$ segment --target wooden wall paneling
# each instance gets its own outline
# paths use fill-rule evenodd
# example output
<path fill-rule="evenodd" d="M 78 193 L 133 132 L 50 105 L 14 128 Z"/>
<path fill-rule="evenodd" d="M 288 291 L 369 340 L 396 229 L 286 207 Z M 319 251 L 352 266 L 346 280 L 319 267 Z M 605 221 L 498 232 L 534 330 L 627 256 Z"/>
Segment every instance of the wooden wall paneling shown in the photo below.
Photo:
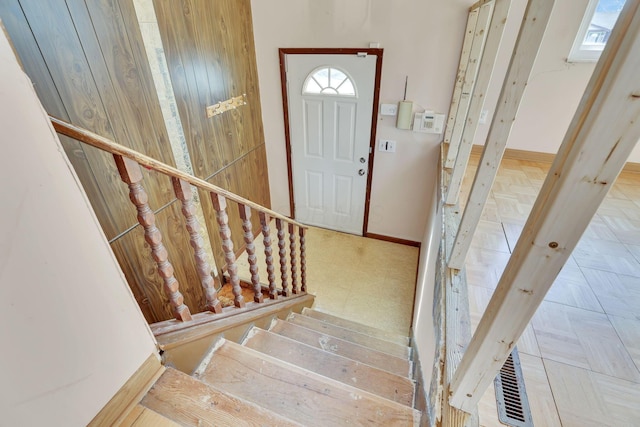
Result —
<path fill-rule="evenodd" d="M 154 0 L 161 34 L 188 146 L 194 168 L 195 175 L 266 206 L 270 206 L 266 160 L 264 156 L 264 136 L 262 127 L 254 44 L 250 16 L 250 2 L 246 0 L 238 1 L 227 0 L 214 2 L 199 0 Z M 246 93 L 249 104 L 210 119 L 204 117 L 204 108 L 208 105 Z M 217 230 L 214 212 L 206 194 L 200 194 L 207 225 L 211 230 Z M 229 209 L 233 243 L 237 249 L 244 243 L 236 231 L 241 224 L 234 207 Z M 219 267 L 224 265 L 219 239 L 214 232 L 210 237 L 216 263 Z M 262 145 L 260 162 L 251 151 Z M 253 227 L 258 226 L 257 218 Z"/>
<path fill-rule="evenodd" d="M 148 253 L 149 249 L 144 247 L 144 233 L 141 226 L 138 226 L 130 232 L 109 244 L 123 272 L 136 301 L 138 304 L 147 322 L 151 324 L 164 317 L 161 313 L 157 313 L 151 299 L 147 295 L 147 288 L 146 283 L 152 283 L 153 272 L 151 269 L 153 266 L 150 260 L 140 268 L 140 256 L 135 248 L 140 248 Z M 135 229 L 140 229 L 138 233 L 134 233 Z M 158 286 L 161 283 L 158 277 Z M 138 242 L 138 247 L 133 243 Z M 144 279 L 149 276 L 149 280 Z"/>
<path fill-rule="evenodd" d="M 68 9 L 86 56 L 87 62 L 94 80 L 107 117 L 113 131 L 115 141 L 173 166 L 175 162 L 171 150 L 167 150 L 169 141 L 162 115 L 152 117 L 149 107 L 150 102 L 160 106 L 154 87 L 152 94 L 146 94 L 142 82 L 145 78 L 152 82 L 151 72 L 145 55 L 142 61 L 135 59 L 131 44 L 143 45 L 138 26 L 138 38 L 131 42 L 118 4 L 113 0 L 102 0 L 85 3 L 81 0 L 67 0 Z M 160 207 L 175 199 L 169 177 L 161 175 L 152 180 L 148 179 L 148 173 L 145 173 L 145 186 L 152 206 Z"/>
<path fill-rule="evenodd" d="M 70 120 L 75 124 L 90 129 L 99 134 L 114 139 L 114 135 L 82 47 L 64 0 L 55 0 L 44 2 L 37 2 L 33 0 L 22 0 L 21 5 L 31 29 L 39 46 L 61 99 L 65 106 Z M 86 156 L 108 205 L 108 211 L 100 214 L 110 216 L 118 231 L 125 230 L 136 223 L 135 218 L 123 214 L 122 207 L 129 205 L 128 196 L 119 189 L 119 177 L 111 156 L 96 149 L 85 147 Z M 115 234 L 107 233 L 107 238 L 113 238 Z"/>
<path fill-rule="evenodd" d="M 20 5 L 18 0 L 8 0 L 0 2 L 0 16 L 22 64 L 24 70 L 32 80 L 36 92 L 46 111 L 64 120 L 70 120 L 66 108 L 54 83 L 46 63 Z M 107 203 L 102 194 L 86 154 L 84 145 L 72 139 L 62 135 L 58 135 L 61 142 L 73 166 L 81 181 L 94 210 L 98 217 L 106 235 L 113 236 L 117 234 L 117 227 L 114 222 Z"/>
<path fill-rule="evenodd" d="M 231 116 L 236 124 L 234 145 L 237 149 L 237 155 L 243 155 L 264 142 L 259 93 L 255 49 L 253 34 L 251 14 L 251 6 L 249 1 L 225 1 L 219 2 L 218 19 L 219 27 L 222 31 L 220 35 L 224 41 L 225 61 L 229 70 L 229 79 L 227 88 L 231 97 L 246 93 L 248 104 L 238 109 Z"/>
<path fill-rule="evenodd" d="M 206 65 L 205 69 L 209 83 L 208 94 L 211 104 L 226 100 L 241 93 L 233 93 L 233 83 L 236 78 L 234 64 L 245 61 L 241 53 L 233 50 L 229 43 L 229 38 L 235 35 L 239 29 L 229 19 L 230 15 L 225 7 L 228 2 L 224 1 L 211 2 L 206 0 L 189 0 L 192 19 L 190 23 L 192 30 L 196 35 L 195 43 L 198 51 Z M 238 110 L 232 110 L 226 113 L 206 120 L 207 128 L 210 133 L 207 139 L 210 146 L 206 153 L 210 159 L 211 164 L 219 163 L 220 167 L 225 167 L 243 154 L 242 141 L 240 140 L 236 123 L 243 107 Z M 206 176 L 210 176 L 216 171 L 210 169 Z M 234 2 L 234 6 L 240 6 L 241 2 Z"/>
<path fill-rule="evenodd" d="M 198 43 L 199 37 L 192 22 L 192 6 L 189 0 L 155 0 L 154 4 L 169 71 L 188 149 L 191 157 L 194 173 L 197 177 L 206 178 L 210 176 L 216 171 L 223 167 L 223 163 L 217 152 L 217 148 L 212 147 L 210 126 L 210 122 L 205 115 L 206 106 L 215 103 L 210 93 L 205 53 L 198 50 Z M 212 31 L 208 27 L 205 32 Z"/>

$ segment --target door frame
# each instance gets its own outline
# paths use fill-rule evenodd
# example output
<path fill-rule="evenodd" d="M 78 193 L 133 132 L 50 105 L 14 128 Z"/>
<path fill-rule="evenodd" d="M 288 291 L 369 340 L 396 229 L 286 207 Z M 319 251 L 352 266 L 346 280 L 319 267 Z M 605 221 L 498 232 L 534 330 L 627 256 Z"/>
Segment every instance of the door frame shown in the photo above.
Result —
<path fill-rule="evenodd" d="M 289 192 L 289 197 L 291 217 L 295 219 L 295 205 L 293 189 L 292 159 L 291 152 L 291 136 L 289 122 L 289 116 L 288 93 L 286 81 L 286 55 L 297 55 L 301 54 L 312 55 L 355 55 L 359 53 L 365 53 L 369 55 L 376 55 L 376 64 L 373 99 L 372 118 L 371 123 L 367 178 L 362 235 L 367 238 L 368 221 L 370 206 L 371 191 L 376 137 L 382 67 L 383 49 L 379 48 L 279 48 L 280 73 L 284 119 L 285 142 Z"/>

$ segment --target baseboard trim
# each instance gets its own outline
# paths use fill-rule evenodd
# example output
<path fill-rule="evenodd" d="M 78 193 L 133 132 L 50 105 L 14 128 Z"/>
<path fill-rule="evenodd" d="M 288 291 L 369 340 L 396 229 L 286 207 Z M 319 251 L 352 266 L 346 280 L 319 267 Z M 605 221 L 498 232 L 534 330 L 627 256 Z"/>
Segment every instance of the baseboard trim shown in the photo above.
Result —
<path fill-rule="evenodd" d="M 552 163 L 555 157 L 555 154 L 516 149 L 506 148 L 503 158 L 515 160 L 521 160 L 546 163 Z M 640 163 L 632 162 L 627 162 L 623 168 L 623 172 L 640 173 Z M 472 155 L 481 155 L 485 146 L 479 145 L 473 145 L 472 150 Z"/>
<path fill-rule="evenodd" d="M 421 244 L 420 242 L 404 239 L 388 236 L 372 233 L 365 233 L 364 237 L 400 244 L 420 248 Z"/>
<path fill-rule="evenodd" d="M 165 370 L 156 354 L 152 353 L 92 420 L 87 426 L 92 427 L 111 425 L 120 425 L 127 416 L 136 406 Z"/>

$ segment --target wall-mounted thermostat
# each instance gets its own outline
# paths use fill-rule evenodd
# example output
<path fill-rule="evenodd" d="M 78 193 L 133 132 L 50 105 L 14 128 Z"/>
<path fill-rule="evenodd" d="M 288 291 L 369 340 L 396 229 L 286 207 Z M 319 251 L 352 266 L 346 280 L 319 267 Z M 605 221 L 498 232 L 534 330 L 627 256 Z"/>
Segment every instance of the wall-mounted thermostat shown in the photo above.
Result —
<path fill-rule="evenodd" d="M 443 133 L 445 118 L 445 114 L 436 114 L 431 111 L 426 111 L 421 113 L 416 113 L 414 116 L 414 121 L 412 130 L 418 132 L 428 133 L 439 134 Z"/>

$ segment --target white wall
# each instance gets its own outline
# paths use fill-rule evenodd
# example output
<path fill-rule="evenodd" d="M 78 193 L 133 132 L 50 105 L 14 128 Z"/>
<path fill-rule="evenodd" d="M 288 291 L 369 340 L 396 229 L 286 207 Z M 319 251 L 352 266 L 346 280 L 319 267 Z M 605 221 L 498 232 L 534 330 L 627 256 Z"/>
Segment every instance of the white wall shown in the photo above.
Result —
<path fill-rule="evenodd" d="M 398 0 L 394 1 L 350 0 L 317 1 L 311 0 L 252 0 L 252 7 L 259 79 L 271 189 L 272 207 L 282 213 L 290 215 L 278 51 L 282 47 L 368 47 L 370 42 L 379 42 L 384 51 L 380 101 L 384 103 L 397 103 L 403 96 L 405 76 L 409 75 L 408 99 L 414 101 L 415 110 L 427 108 L 444 113 L 448 112 L 468 10 L 474 0 Z M 422 239 L 427 219 L 425 213 L 430 201 L 441 137 L 395 129 L 395 117 L 379 117 L 376 137 L 397 140 L 396 154 L 376 152 L 374 163 L 369 232 L 417 241 Z"/>
<path fill-rule="evenodd" d="M 434 191 L 430 205 L 425 213 L 427 217 L 427 224 L 422 241 L 416 287 L 416 295 L 414 305 L 414 316 L 412 320 L 412 327 L 414 343 L 422 369 L 424 393 L 428 397 L 435 357 L 436 337 L 434 329 L 433 306 L 434 298 L 434 280 L 436 272 L 436 263 L 442 235 L 442 217 L 436 191 Z"/>
<path fill-rule="evenodd" d="M 0 158 L 0 298 L 0 404 L 1 424 L 9 426 L 85 426 L 155 349 L 155 342 L 102 232 L 88 201 L 38 100 L 27 77 L 22 73 L 4 34 L 0 30 L 0 124 L 3 154 Z"/>
<path fill-rule="evenodd" d="M 568 63 L 566 60 L 586 9 L 588 0 L 579 0 L 567 1 L 555 0 L 554 9 L 517 116 L 508 144 L 508 148 L 547 153 L 556 153 L 564 137 L 568 127 L 595 67 L 595 63 Z M 526 5 L 526 0 L 513 0 L 511 9 L 500 54 L 487 99 L 493 113 Z M 483 145 L 489 128 L 489 124 L 480 126 L 475 143 Z M 630 156 L 629 161 L 640 162 L 640 144 Z"/>

